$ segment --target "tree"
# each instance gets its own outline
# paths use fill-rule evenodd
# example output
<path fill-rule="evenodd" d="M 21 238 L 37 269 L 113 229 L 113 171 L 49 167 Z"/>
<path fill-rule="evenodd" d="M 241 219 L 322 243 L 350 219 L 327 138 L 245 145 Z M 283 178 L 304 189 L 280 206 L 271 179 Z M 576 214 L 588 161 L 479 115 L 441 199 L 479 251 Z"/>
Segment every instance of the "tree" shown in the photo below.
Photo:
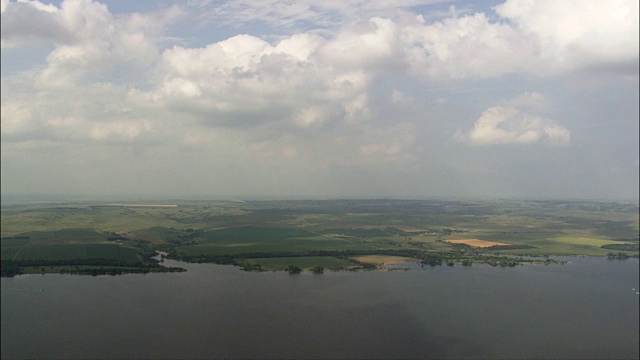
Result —
<path fill-rule="evenodd" d="M 295 265 L 289 265 L 287 269 L 285 270 L 291 274 L 297 274 L 302 272 L 302 269 L 299 267 Z"/>

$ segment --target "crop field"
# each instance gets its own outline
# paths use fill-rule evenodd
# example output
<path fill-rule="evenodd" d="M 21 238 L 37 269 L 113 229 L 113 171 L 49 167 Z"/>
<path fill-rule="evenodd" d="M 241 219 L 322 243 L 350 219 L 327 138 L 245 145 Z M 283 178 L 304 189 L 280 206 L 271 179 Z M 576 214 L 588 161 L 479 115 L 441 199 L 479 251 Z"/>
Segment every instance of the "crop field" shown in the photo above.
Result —
<path fill-rule="evenodd" d="M 237 255 L 245 253 L 260 253 L 297 252 L 331 250 L 355 250 L 372 249 L 367 245 L 337 240 L 326 240 L 323 238 L 305 238 L 301 239 L 291 238 L 274 241 L 267 241 L 243 242 L 231 243 L 227 241 L 221 242 L 213 242 L 188 246 L 184 246 L 180 252 L 181 256 L 216 255 Z"/>
<path fill-rule="evenodd" d="M 361 256 L 356 256 L 351 258 L 359 262 L 379 265 L 383 265 L 394 264 L 404 262 L 415 262 L 419 260 L 417 259 L 407 257 L 395 256 L 373 255 L 365 255 Z"/>
<path fill-rule="evenodd" d="M 44 260 L 49 261 L 73 259 L 95 259 L 99 258 L 106 259 L 116 259 L 128 262 L 134 262 L 140 260 L 137 256 L 138 252 L 135 248 L 131 248 L 110 244 L 52 244 L 50 245 L 27 245 L 12 253 L 9 250 L 7 257 L 11 260 Z M 1 251 L 5 252 L 5 247 L 3 246 Z"/>
<path fill-rule="evenodd" d="M 471 246 L 471 247 L 486 248 L 498 245 L 511 245 L 509 244 L 497 242 L 474 239 L 459 239 L 457 240 L 446 240 L 446 242 L 454 244 L 463 244 Z"/>
<path fill-rule="evenodd" d="M 86 259 L 128 262 L 140 261 L 139 266 L 150 267 L 149 257 L 157 250 L 165 251 L 169 257 L 189 261 L 259 265 L 264 269 L 273 269 L 282 265 L 295 265 L 306 269 L 316 266 L 327 268 L 341 268 L 355 256 L 393 256 L 428 259 L 441 258 L 450 262 L 477 261 L 479 255 L 526 255 L 537 256 L 570 255 L 611 256 L 612 251 L 619 256 L 638 256 L 639 204 L 614 202 L 521 200 L 515 201 L 372 200 L 301 200 L 297 201 L 203 201 L 95 203 L 3 203 L 1 212 L 2 258 L 3 266 L 19 260 L 21 265 L 33 261 L 62 262 Z M 482 241 L 487 247 L 465 247 L 452 241 L 468 242 L 474 239 Z"/>

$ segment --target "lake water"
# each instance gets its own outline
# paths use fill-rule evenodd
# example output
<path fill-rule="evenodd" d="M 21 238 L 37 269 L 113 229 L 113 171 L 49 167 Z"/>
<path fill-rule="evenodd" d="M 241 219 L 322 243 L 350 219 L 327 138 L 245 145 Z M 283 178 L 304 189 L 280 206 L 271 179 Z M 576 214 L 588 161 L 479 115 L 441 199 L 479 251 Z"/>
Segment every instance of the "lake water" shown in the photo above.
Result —
<path fill-rule="evenodd" d="M 188 264 L 166 261 L 167 265 L 187 267 L 189 271 L 183 273 L 112 276 L 30 275 L 2 279 L 1 358 L 121 358 L 493 358 L 603 358 L 622 359 L 639 357 L 638 259 L 616 260 L 578 257 L 563 265 L 520 266 L 513 268 L 442 266 L 406 271 L 372 272 L 328 272 L 324 274 L 249 273 L 234 267 L 205 264 Z"/>

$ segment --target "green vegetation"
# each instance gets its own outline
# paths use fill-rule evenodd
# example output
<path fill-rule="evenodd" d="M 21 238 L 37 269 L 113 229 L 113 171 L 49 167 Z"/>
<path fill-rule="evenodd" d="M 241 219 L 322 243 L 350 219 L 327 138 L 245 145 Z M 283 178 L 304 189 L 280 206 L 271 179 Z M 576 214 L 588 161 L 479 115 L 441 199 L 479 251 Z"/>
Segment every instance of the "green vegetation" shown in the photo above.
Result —
<path fill-rule="evenodd" d="M 237 263 L 246 270 L 261 271 L 281 271 L 287 269 L 289 265 L 294 265 L 303 269 L 309 269 L 317 273 L 322 273 L 325 269 L 332 270 L 344 270 L 358 265 L 357 263 L 348 259 L 328 256 L 297 256 L 293 257 L 277 257 L 259 258 L 243 259 Z M 323 264 L 323 266 L 317 265 L 318 264 Z"/>
<path fill-rule="evenodd" d="M 524 263 L 549 263 L 552 255 L 577 255 L 600 256 L 616 259 L 638 256 L 639 204 L 583 201 L 481 201 L 472 202 L 429 200 L 327 200 L 315 201 L 183 201 L 171 206 L 165 204 L 29 203 L 3 203 L 1 215 L 1 245 L 2 275 L 49 272 L 99 275 L 156 271 L 172 271 L 153 258 L 157 251 L 165 251 L 170 258 L 193 262 L 209 262 L 238 265 L 249 271 L 311 271 L 318 274 L 328 270 L 365 270 L 386 266 L 357 262 L 354 257 L 366 255 L 397 256 L 415 259 L 425 266 L 456 265 L 470 266 L 474 263 L 485 263 L 497 266 L 513 266 Z M 481 248 L 447 242 L 447 240 L 475 239 L 508 244 Z M 525 259 L 516 256 L 537 256 Z"/>

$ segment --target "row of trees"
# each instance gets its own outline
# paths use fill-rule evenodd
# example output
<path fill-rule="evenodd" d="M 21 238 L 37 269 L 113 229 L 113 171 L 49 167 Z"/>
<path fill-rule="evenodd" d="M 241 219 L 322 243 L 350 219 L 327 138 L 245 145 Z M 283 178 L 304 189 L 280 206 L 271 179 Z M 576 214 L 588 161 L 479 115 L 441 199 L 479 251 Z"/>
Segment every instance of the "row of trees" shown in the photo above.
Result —
<path fill-rule="evenodd" d="M 284 270 L 287 272 L 291 274 L 297 274 L 301 273 L 303 269 L 298 266 L 294 265 L 290 265 Z M 311 269 L 312 273 L 316 274 L 320 274 L 324 273 L 324 267 L 320 266 L 316 266 Z"/>
<path fill-rule="evenodd" d="M 615 253 L 611 252 L 607 254 L 608 259 L 626 259 L 630 256 L 629 255 L 623 252 L 621 252 Z"/>
<path fill-rule="evenodd" d="M 23 268 L 30 267 L 40 267 L 46 271 L 46 267 L 64 267 L 60 272 L 67 273 L 97 275 L 116 275 L 126 273 L 159 272 L 172 271 L 182 271 L 185 269 L 164 267 L 156 260 L 149 257 L 136 262 L 126 261 L 115 259 L 96 258 L 80 259 L 44 260 L 40 259 L 28 260 L 3 260 L 1 263 L 1 276 L 6 277 L 11 277 L 25 273 Z"/>

